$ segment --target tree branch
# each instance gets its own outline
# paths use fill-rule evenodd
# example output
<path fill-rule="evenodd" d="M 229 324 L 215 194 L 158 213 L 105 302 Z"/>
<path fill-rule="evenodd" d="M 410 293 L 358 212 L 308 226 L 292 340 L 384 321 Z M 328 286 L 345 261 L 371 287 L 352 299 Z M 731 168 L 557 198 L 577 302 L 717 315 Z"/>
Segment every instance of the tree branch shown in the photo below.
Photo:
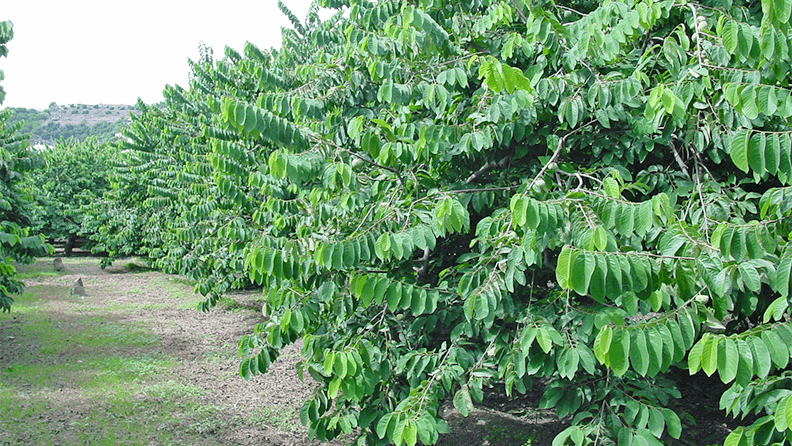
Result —
<path fill-rule="evenodd" d="M 579 127 L 573 130 L 560 138 L 556 148 L 550 159 L 545 164 L 540 171 L 533 179 L 529 185 L 527 190 L 531 190 L 535 184 L 544 174 L 550 165 L 554 163 L 560 154 L 563 148 L 565 140 L 570 136 L 576 133 L 584 128 L 587 124 Z"/>
<path fill-rule="evenodd" d="M 474 173 L 467 178 L 465 182 L 467 185 L 479 179 L 484 175 L 489 172 L 498 168 L 502 168 L 506 167 L 509 163 L 509 157 L 507 156 L 496 162 L 494 161 L 485 164 Z"/>

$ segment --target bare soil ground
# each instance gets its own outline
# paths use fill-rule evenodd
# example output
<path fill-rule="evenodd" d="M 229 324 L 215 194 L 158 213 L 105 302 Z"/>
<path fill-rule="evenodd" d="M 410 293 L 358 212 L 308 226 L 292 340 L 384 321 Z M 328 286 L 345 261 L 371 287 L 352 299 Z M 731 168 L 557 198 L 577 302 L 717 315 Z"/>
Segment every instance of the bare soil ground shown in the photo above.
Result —
<path fill-rule="evenodd" d="M 19 268 L 30 277 L 25 286 L 37 296 L 28 302 L 23 298 L 10 314 L 0 314 L 0 395 L 12 398 L 14 409 L 0 409 L 0 445 L 77 444 L 153 444 L 326 446 L 346 444 L 349 439 L 326 443 L 309 440 L 298 418 L 299 407 L 312 390 L 311 380 L 299 381 L 293 367 L 300 357 L 298 344 L 288 347 L 267 374 L 245 381 L 239 377 L 236 345 L 240 337 L 251 332 L 256 324 L 262 321 L 258 292 L 238 293 L 207 314 L 196 311 L 195 304 L 201 300 L 185 281 L 158 272 L 143 270 L 133 261 L 120 262 L 102 271 L 97 258 L 64 258 L 66 272 L 54 274 L 51 259 L 42 259 L 36 264 Z M 540 395 L 538 390 L 512 402 L 495 395 L 466 419 L 447 405 L 443 413 L 453 432 L 442 436 L 439 445 L 502 446 L 549 445 L 556 434 L 566 426 L 552 412 L 535 409 Z M 118 375 L 108 389 L 96 383 L 97 377 L 82 377 L 75 373 L 83 362 L 88 373 L 96 357 L 130 359 L 121 366 L 137 376 Z M 720 424 L 709 427 L 719 431 L 691 444 L 709 444 L 710 438 L 721 440 L 728 430 Z M 86 297 L 68 295 L 72 285 L 79 277 L 84 281 Z M 111 404 L 107 401 L 121 396 L 126 386 L 131 402 Z M 167 430 L 167 442 L 161 434 L 140 435 L 139 429 Z M 167 366 L 130 366 L 139 358 Z M 174 421 L 173 414 L 156 414 L 158 403 L 163 410 L 183 413 Z M 190 397 L 192 401 L 174 399 L 168 388 Z M 109 440 L 99 442 L 88 433 L 93 429 Z M 151 411 L 150 417 L 141 417 L 140 411 Z M 48 338 L 56 330 L 57 341 Z"/>
<path fill-rule="evenodd" d="M 234 295 L 235 304 L 227 305 L 208 313 L 201 313 L 194 308 L 200 298 L 192 293 L 190 285 L 171 276 L 151 271 L 137 272 L 124 261 L 102 271 L 96 258 L 65 259 L 66 275 L 26 279 L 27 289 L 46 290 L 44 299 L 37 302 L 34 311 L 52 321 L 67 336 L 93 324 L 132 328 L 133 333 L 143 331 L 143 342 L 131 351 L 119 351 L 111 334 L 99 347 L 78 340 L 54 351 L 48 349 L 24 327 L 27 320 L 24 314 L 11 313 L 0 316 L 0 368 L 17 363 L 37 365 L 42 371 L 56 374 L 58 365 L 71 363 L 87 350 L 99 348 L 107 357 L 121 355 L 166 358 L 175 365 L 164 372 L 172 379 L 201 390 L 195 392 L 207 407 L 218 408 L 209 420 L 191 420 L 208 426 L 188 429 L 203 435 L 204 439 L 185 436 L 182 444 L 177 433 L 174 438 L 178 444 L 277 445 L 317 445 L 322 443 L 308 441 L 297 415 L 301 401 L 311 393 L 311 384 L 298 380 L 293 367 L 299 356 L 299 345 L 289 347 L 267 374 L 246 382 L 237 375 L 239 360 L 236 355 L 236 343 L 242 335 L 250 333 L 261 318 L 255 303 L 257 293 Z M 39 395 L 48 390 L 46 407 L 35 422 L 49 425 L 53 431 L 59 432 L 64 444 L 83 444 L 70 431 L 85 417 L 90 415 L 95 401 L 88 396 L 82 380 L 69 380 L 53 376 L 52 382 L 60 388 L 42 390 L 41 386 L 23 380 L 16 385 L 17 392 Z M 39 439 L 22 436 L 7 438 L 1 425 L 14 420 L 0 420 L 0 444 L 41 444 Z M 86 293 L 85 297 L 69 295 L 72 283 L 82 277 Z M 23 272 L 39 269 L 52 269 L 51 259 L 19 268 Z M 89 316 L 101 315 L 101 322 Z M 0 375 L 5 381 L 14 377 Z M 25 424 L 31 420 L 17 420 Z"/>

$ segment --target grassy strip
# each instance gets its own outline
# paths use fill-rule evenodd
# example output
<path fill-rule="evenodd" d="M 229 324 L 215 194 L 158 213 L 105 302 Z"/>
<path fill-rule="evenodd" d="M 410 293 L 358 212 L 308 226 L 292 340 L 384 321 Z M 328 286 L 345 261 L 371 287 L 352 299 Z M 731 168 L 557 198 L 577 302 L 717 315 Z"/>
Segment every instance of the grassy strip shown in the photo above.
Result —
<path fill-rule="evenodd" d="M 229 421 L 219 416 L 222 408 L 202 401 L 204 389 L 181 381 L 175 373 L 178 361 L 158 352 L 159 340 L 143 322 L 114 322 L 118 314 L 152 307 L 145 304 L 104 305 L 68 296 L 68 287 L 42 284 L 37 285 L 36 280 L 62 275 L 51 272 L 51 265 L 41 262 L 23 270 L 23 278 L 32 279 L 24 294 L 17 298 L 12 313 L 0 315 L 0 356 L 11 359 L 0 366 L 0 419 L 4 427 L 0 431 L 0 444 L 39 445 L 72 444 L 112 445 L 123 444 L 214 444 L 205 435 L 222 428 Z M 183 302 L 185 295 L 191 295 L 181 283 L 155 284 Z M 193 297 L 188 307 L 193 308 L 199 298 Z"/>

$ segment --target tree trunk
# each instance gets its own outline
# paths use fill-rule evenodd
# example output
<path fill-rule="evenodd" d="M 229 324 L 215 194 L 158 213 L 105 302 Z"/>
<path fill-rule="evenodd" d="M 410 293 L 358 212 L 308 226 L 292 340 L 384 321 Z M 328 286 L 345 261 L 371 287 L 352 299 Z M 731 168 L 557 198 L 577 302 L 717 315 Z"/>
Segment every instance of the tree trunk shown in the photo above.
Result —
<path fill-rule="evenodd" d="M 72 252 L 77 238 L 77 234 L 70 234 L 68 237 L 65 247 L 65 255 L 66 257 L 70 257 L 72 256 Z"/>

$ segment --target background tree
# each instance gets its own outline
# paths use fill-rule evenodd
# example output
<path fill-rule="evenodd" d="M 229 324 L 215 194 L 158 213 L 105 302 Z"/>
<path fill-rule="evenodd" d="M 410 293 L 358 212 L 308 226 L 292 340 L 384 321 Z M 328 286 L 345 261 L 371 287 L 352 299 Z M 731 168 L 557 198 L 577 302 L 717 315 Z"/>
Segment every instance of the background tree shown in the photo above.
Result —
<path fill-rule="evenodd" d="M 83 219 L 81 207 L 86 206 L 102 197 L 109 188 L 112 165 L 118 151 L 115 146 L 108 144 L 99 144 L 94 138 L 81 141 L 71 139 L 60 141 L 53 147 L 42 152 L 46 164 L 41 169 L 37 169 L 29 174 L 26 184 L 29 194 L 33 198 L 32 213 L 32 229 L 51 240 L 66 240 L 65 255 L 71 255 L 77 236 L 81 232 Z"/>
<path fill-rule="evenodd" d="M 726 444 L 771 444 L 792 440 L 788 365 L 792 340 L 789 299 L 792 252 L 789 246 L 792 168 L 789 24 L 792 2 L 656 1 L 619 2 L 472 0 L 468 2 L 324 0 L 322 6 L 340 9 L 329 21 L 319 21 L 316 4 L 303 24 L 284 8 L 295 28 L 284 30 L 281 50 L 263 51 L 248 43 L 242 55 L 229 48 L 217 62 L 206 52 L 191 67 L 190 89 L 168 88 L 164 109 L 144 111 L 128 131 L 128 163 L 118 184 L 127 208 L 157 209 L 157 235 L 146 248 L 159 265 L 198 279 L 208 308 L 227 287 L 243 285 L 242 274 L 264 287 L 264 322 L 240 342 L 242 377 L 264 372 L 283 346 L 302 338 L 304 359 L 298 369 L 321 384 L 300 412 L 312 435 L 326 439 L 359 428 L 359 444 L 433 444 L 447 427 L 437 410 L 446 397 L 465 415 L 490 385 L 503 385 L 508 396 L 545 382 L 541 405 L 572 421 L 553 444 L 667 444 L 682 435 L 682 420 L 675 409 L 679 371 L 705 374 L 732 386 L 720 398 L 726 415 L 758 415 L 727 437 Z M 109 238 L 112 219 L 99 234 Z"/>
<path fill-rule="evenodd" d="M 42 165 L 42 158 L 30 148 L 27 137 L 18 132 L 20 125 L 9 125 L 8 122 L 11 112 L 6 109 L 0 112 L 0 311 L 9 312 L 13 300 L 12 295 L 21 292 L 22 283 L 14 279 L 16 271 L 13 262 L 30 262 L 34 255 L 46 254 L 48 246 L 44 245 L 41 236 L 30 236 L 28 227 L 30 223 L 29 217 L 28 198 L 23 194 L 21 183 L 26 173 Z M 11 21 L 0 22 L 0 56 L 7 56 L 6 43 L 14 36 Z M 0 104 L 6 94 L 0 87 Z M 0 70 L 0 81 L 3 74 Z"/>

